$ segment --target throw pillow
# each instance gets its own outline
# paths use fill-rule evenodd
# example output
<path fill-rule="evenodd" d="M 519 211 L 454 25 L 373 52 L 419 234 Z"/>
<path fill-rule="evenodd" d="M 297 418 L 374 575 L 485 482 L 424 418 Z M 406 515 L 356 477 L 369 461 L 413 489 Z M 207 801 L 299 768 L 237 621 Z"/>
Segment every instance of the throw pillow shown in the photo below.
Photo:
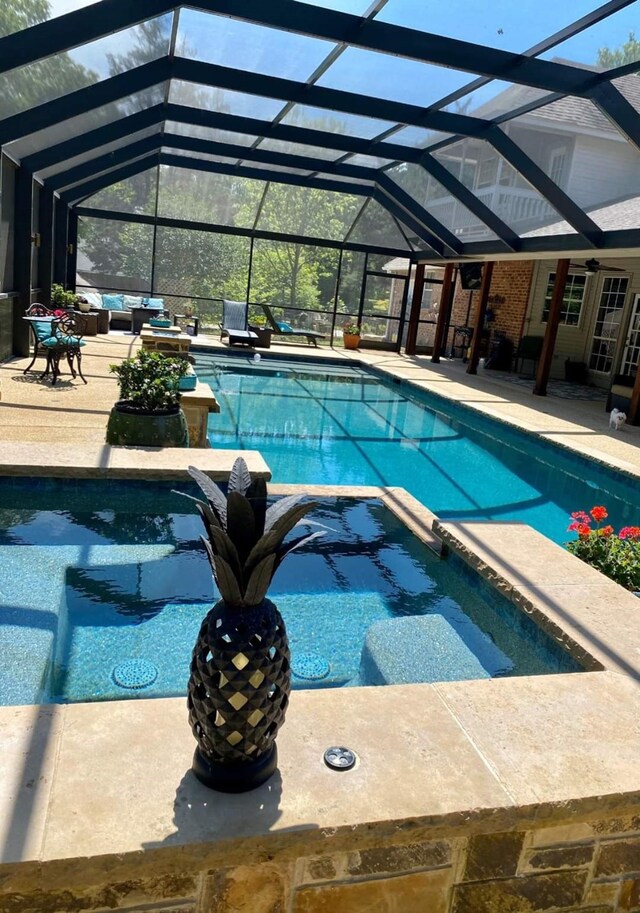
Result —
<path fill-rule="evenodd" d="M 96 308 L 101 309 L 103 305 L 102 302 L 102 296 L 97 292 L 87 291 L 83 291 L 82 295 L 89 303 L 92 308 Z"/>
<path fill-rule="evenodd" d="M 124 310 L 129 311 L 134 308 L 138 308 L 143 306 L 143 299 L 139 296 L 128 295 L 124 294 Z"/>
<path fill-rule="evenodd" d="M 160 298 L 143 297 L 142 302 L 143 306 L 158 310 L 164 310 L 164 299 Z"/>
<path fill-rule="evenodd" d="M 124 294 L 103 294 L 102 296 L 103 308 L 113 311 L 124 311 Z"/>

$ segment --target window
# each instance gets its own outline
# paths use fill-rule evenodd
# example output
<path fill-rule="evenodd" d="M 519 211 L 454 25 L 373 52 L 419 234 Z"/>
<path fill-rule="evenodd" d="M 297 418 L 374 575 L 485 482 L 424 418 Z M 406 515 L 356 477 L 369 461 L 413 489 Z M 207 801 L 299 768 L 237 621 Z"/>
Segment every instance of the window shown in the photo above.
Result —
<path fill-rule="evenodd" d="M 495 186 L 497 182 L 498 159 L 495 156 L 494 158 L 486 159 L 479 164 L 477 184 L 477 188 Z"/>
<path fill-rule="evenodd" d="M 568 326 L 578 326 L 586 285 L 586 276 L 582 274 L 568 274 L 559 322 Z M 545 298 L 542 316 L 542 322 L 546 322 L 548 318 L 555 279 L 555 273 L 550 273 Z"/>
<path fill-rule="evenodd" d="M 611 373 L 619 333 L 622 313 L 629 281 L 627 277 L 606 277 L 603 284 L 594 331 L 589 366 L 591 370 L 606 373 Z"/>

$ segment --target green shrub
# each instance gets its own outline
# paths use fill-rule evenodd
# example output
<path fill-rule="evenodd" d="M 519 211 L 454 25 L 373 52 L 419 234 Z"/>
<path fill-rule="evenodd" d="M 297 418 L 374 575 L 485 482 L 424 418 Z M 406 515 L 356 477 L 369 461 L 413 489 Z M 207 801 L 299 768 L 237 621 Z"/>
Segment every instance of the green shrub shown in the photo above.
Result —
<path fill-rule="evenodd" d="M 144 412 L 156 412 L 175 408 L 180 403 L 180 394 L 178 390 L 179 381 L 187 372 L 189 364 L 186 359 L 141 349 L 135 356 L 127 359 L 118 365 L 110 364 L 110 371 L 118 377 L 120 388 L 120 399 L 126 401 Z"/>
<path fill-rule="evenodd" d="M 74 292 L 65 290 L 62 285 L 54 283 L 51 288 L 51 304 L 56 308 L 65 309 L 75 307 L 78 297 Z"/>

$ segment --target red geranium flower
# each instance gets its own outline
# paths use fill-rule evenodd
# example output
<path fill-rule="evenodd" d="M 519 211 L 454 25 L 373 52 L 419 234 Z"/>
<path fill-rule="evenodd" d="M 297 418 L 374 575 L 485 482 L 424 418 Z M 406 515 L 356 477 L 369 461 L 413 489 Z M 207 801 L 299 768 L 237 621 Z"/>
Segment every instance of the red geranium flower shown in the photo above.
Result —
<path fill-rule="evenodd" d="M 591 533 L 590 527 L 586 524 L 578 524 L 577 531 L 580 538 L 587 538 Z"/>
<path fill-rule="evenodd" d="M 600 522 L 608 517 L 607 509 L 603 506 L 596 506 L 591 509 L 590 513 L 593 518 L 596 522 Z"/>
<path fill-rule="evenodd" d="M 583 511 L 578 511 L 571 514 L 571 517 L 575 520 L 581 523 L 589 525 L 591 523 L 591 519 L 588 514 Z"/>
<path fill-rule="evenodd" d="M 609 525 L 600 529 L 599 532 L 600 536 L 607 537 L 611 536 L 613 534 L 614 530 L 613 526 Z"/>
<path fill-rule="evenodd" d="M 619 539 L 636 539 L 640 538 L 640 527 L 625 527 L 620 530 L 619 535 Z"/>

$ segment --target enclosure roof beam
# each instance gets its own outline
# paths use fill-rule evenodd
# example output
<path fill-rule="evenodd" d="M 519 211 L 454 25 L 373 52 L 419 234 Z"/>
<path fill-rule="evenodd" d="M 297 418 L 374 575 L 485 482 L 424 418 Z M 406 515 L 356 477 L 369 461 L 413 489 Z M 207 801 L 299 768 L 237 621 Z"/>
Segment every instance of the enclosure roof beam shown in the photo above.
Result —
<path fill-rule="evenodd" d="M 461 135 L 476 135 L 488 129 L 492 121 L 461 114 L 428 109 L 416 105 L 382 99 L 356 93 L 303 83 L 279 77 L 265 75 L 179 57 L 173 61 L 173 78 L 211 87 L 231 90 L 334 111 L 387 121 L 393 124 L 399 123 L 430 128 Z"/>
<path fill-rule="evenodd" d="M 268 240 L 274 240 L 296 244 L 309 244 L 322 247 L 358 251 L 366 251 L 411 259 L 413 252 L 406 249 L 396 249 L 361 243 L 336 241 L 312 236 L 303 236 L 256 229 L 249 229 L 213 223 L 205 223 L 161 217 L 156 217 L 139 214 L 126 214 L 114 211 L 100 210 L 79 206 L 74 209 L 79 217 L 114 220 L 163 227 L 222 234 Z"/>
<path fill-rule="evenodd" d="M 520 238 L 492 209 L 485 204 L 444 166 L 430 154 L 424 154 L 421 160 L 421 166 L 455 198 L 483 223 L 511 250 L 518 251 L 520 244 Z"/>
<path fill-rule="evenodd" d="M 46 180 L 45 186 L 58 192 L 63 188 L 70 188 L 86 181 L 109 170 L 146 155 L 151 152 L 159 152 L 162 146 L 162 137 L 159 133 L 133 143 L 114 151 L 95 158 L 57 174 Z"/>
<path fill-rule="evenodd" d="M 557 213 L 573 227 L 588 247 L 598 248 L 602 242 L 602 231 L 592 219 L 562 190 L 546 174 L 500 127 L 494 125 L 485 137 L 518 173 L 554 207 Z"/>
<path fill-rule="evenodd" d="M 384 172 L 379 172 L 378 177 L 378 187 L 398 205 L 409 213 L 433 235 L 437 238 L 453 253 L 462 253 L 462 242 L 447 228 L 426 210 L 413 198 L 388 177 Z"/>
<path fill-rule="evenodd" d="M 603 84 L 594 91 L 593 100 L 612 123 L 636 148 L 640 150 L 640 119 L 638 111 L 615 86 L 609 83 Z"/>
<path fill-rule="evenodd" d="M 211 129 L 217 129 L 325 148 L 333 148 L 340 152 L 366 154 L 396 161 L 420 163 L 425 154 L 423 149 L 384 141 L 376 141 L 285 124 L 265 122 L 261 120 L 170 103 L 166 106 L 159 104 L 74 137 L 23 158 L 22 165 L 34 173 L 95 149 L 99 150 L 106 144 L 154 125 L 169 121 Z"/>
<path fill-rule="evenodd" d="M 101 107 L 127 98 L 133 94 L 164 82 L 171 77 L 172 64 L 169 58 L 162 58 L 127 71 L 6 118 L 0 121 L 0 146 L 25 136 Z"/>
<path fill-rule="evenodd" d="M 334 10 L 289 0 L 195 0 L 188 5 L 200 10 L 378 52 L 552 91 L 576 95 L 586 95 L 598 77 L 593 71 L 501 50 Z M 103 0 L 98 3 L 53 19 L 0 39 L 0 72 L 5 72 L 89 42 L 157 16 L 174 11 L 177 5 L 169 0 L 140 0 L 126 5 L 119 0 Z"/>
<path fill-rule="evenodd" d="M 165 108 L 161 103 L 116 120 L 84 133 L 80 133 L 68 139 L 22 158 L 21 165 L 32 173 L 56 166 L 93 150 L 99 150 L 109 143 L 125 138 L 147 128 L 161 124 L 165 119 Z"/>
<path fill-rule="evenodd" d="M 158 165 L 158 153 L 152 153 L 144 158 L 135 160 L 116 169 L 69 188 L 59 195 L 61 200 L 71 206 L 76 202 L 84 199 L 111 185 L 119 182 Z"/>

